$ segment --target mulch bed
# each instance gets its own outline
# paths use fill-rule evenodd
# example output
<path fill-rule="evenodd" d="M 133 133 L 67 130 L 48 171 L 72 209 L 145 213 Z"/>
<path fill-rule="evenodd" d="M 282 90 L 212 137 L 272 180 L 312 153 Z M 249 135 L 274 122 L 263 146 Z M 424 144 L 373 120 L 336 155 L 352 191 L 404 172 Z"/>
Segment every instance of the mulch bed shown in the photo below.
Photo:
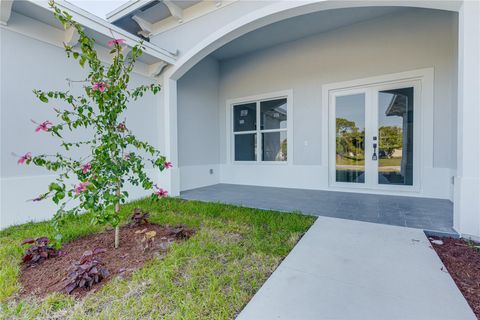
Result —
<path fill-rule="evenodd" d="M 442 245 L 432 244 L 434 248 L 462 293 L 478 318 L 480 319 L 480 251 L 472 247 L 465 241 L 461 239 L 441 238 L 434 237 L 433 239 L 444 241 Z M 480 244 L 473 244 L 478 246 Z"/>
<path fill-rule="evenodd" d="M 94 292 L 116 276 L 126 276 L 142 266 L 149 260 L 156 256 L 161 256 L 166 254 L 167 249 L 172 242 L 189 238 L 195 231 L 184 226 L 171 227 L 154 224 L 143 224 L 138 226 L 125 226 L 120 229 L 120 245 L 119 249 L 114 249 L 114 230 L 108 230 L 104 232 L 83 237 L 66 244 L 61 249 L 62 255 L 44 261 L 37 265 L 28 266 L 24 265 L 21 271 L 21 282 L 23 288 L 19 294 L 23 297 L 30 295 L 42 297 L 54 292 L 64 292 L 65 282 L 67 274 L 72 265 L 80 259 L 85 251 L 104 247 L 106 251 L 97 255 L 108 271 L 110 276 L 95 285 L 89 291 L 77 288 L 71 293 L 78 297 L 83 296 L 90 292 Z M 144 249 L 146 243 L 141 241 L 144 236 L 145 230 L 157 232 L 155 236 L 147 249 Z"/>

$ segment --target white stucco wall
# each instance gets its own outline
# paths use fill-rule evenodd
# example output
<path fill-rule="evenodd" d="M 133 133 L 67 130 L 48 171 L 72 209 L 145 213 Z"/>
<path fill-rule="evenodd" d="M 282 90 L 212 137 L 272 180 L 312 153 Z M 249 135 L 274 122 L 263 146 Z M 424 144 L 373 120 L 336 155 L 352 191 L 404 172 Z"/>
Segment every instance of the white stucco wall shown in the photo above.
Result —
<path fill-rule="evenodd" d="M 35 126 L 30 119 L 40 122 L 49 120 L 55 123 L 58 121 L 52 109 L 56 105 L 53 101 L 48 105 L 41 103 L 31 91 L 35 88 L 45 90 L 69 90 L 66 79 L 79 80 L 84 79 L 85 73 L 75 60 L 68 60 L 62 48 L 0 27 L 1 63 L 0 103 L 1 107 L 1 187 L 0 228 L 13 224 L 21 223 L 31 220 L 43 220 L 51 217 L 55 211 L 55 206 L 49 201 L 35 202 L 27 201 L 46 191 L 50 182 L 56 177 L 48 171 L 34 166 L 17 165 L 17 157 L 12 156 L 12 152 L 21 155 L 27 152 L 34 154 L 58 152 L 63 150 L 59 147 L 59 140 L 44 132 L 34 133 Z M 162 150 L 164 144 L 160 134 L 160 96 L 146 95 L 140 102 L 132 103 L 127 114 L 127 126 L 135 132 L 139 138 L 147 140 Z M 131 82 L 132 87 L 142 84 L 148 84 L 156 80 L 137 74 L 133 74 Z M 70 138 L 75 141 L 85 139 L 86 132 L 79 132 Z M 136 189 L 129 192 L 133 198 L 147 194 Z M 81 93 L 80 84 L 73 84 L 70 90 L 74 93 Z M 158 176 L 151 169 L 151 176 Z"/>
<path fill-rule="evenodd" d="M 178 95 L 178 152 L 180 172 L 180 183 L 183 190 L 218 183 L 219 179 L 219 126 L 218 99 L 219 77 L 219 62 L 208 56 L 193 68 L 183 77 L 177 83 Z"/>
<path fill-rule="evenodd" d="M 435 72 L 434 89 L 434 146 L 433 168 L 426 168 L 428 178 L 420 195 L 444 198 L 451 198 L 451 177 L 455 168 L 456 103 L 457 19 L 456 13 L 413 9 L 402 14 L 383 17 L 315 35 L 228 60 L 220 61 L 220 83 L 218 103 L 220 139 L 219 144 L 220 182 L 323 189 L 328 188 L 328 179 L 325 175 L 326 164 L 322 162 L 322 105 L 322 85 L 334 82 L 344 81 L 423 68 L 433 67 Z M 235 98 L 293 89 L 294 121 L 294 161 L 292 166 L 266 165 L 233 165 L 226 163 L 226 140 L 231 136 L 226 131 L 226 100 Z M 190 112 L 190 117 L 195 118 L 198 114 Z M 183 106 L 179 99 L 179 113 Z M 179 122 L 180 130 L 183 123 Z"/>

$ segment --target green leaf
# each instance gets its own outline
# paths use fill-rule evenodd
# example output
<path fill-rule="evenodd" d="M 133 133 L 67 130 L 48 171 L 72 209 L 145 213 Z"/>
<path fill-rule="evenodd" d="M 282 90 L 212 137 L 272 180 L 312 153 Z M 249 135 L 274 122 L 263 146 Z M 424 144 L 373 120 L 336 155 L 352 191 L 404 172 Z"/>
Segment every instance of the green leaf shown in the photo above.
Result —
<path fill-rule="evenodd" d="M 41 93 L 39 97 L 40 100 L 45 103 L 48 103 L 49 100 L 48 99 L 45 95 L 44 93 Z"/>
<path fill-rule="evenodd" d="M 53 184 L 52 182 L 49 186 L 49 191 L 55 190 L 57 191 L 61 191 L 63 190 L 61 186 L 58 184 L 53 182 Z"/>
<path fill-rule="evenodd" d="M 61 200 L 62 199 L 66 198 L 65 197 L 65 193 L 62 191 L 60 191 L 56 193 L 56 197 Z"/>

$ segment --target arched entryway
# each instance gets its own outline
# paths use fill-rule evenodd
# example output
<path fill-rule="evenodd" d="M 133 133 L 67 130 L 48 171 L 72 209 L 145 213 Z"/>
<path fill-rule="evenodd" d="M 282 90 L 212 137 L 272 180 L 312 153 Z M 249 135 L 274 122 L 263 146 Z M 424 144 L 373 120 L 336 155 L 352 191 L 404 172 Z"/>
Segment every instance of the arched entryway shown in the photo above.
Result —
<path fill-rule="evenodd" d="M 478 101 L 478 97 L 465 89 L 464 83 L 473 84 L 478 83 L 478 77 L 471 68 L 466 68 L 466 63 L 474 66 L 478 64 L 471 52 L 478 52 L 478 39 L 474 40 L 471 33 L 465 32 L 466 28 L 475 28 L 475 23 L 470 16 L 473 10 L 478 10 L 478 6 L 465 11 L 465 6 L 474 4 L 443 2 L 417 2 L 392 1 L 381 4 L 385 6 L 406 6 L 445 10 L 459 12 L 459 68 L 458 72 L 459 82 L 458 92 L 459 102 L 457 115 L 460 123 L 457 133 L 458 137 L 457 146 L 458 154 L 453 156 L 457 163 L 457 169 L 447 173 L 455 178 L 454 192 L 455 196 L 455 227 L 459 232 L 473 235 L 478 234 L 480 229 L 479 209 L 478 173 L 473 159 L 478 159 L 478 141 L 472 145 L 469 136 L 464 131 L 469 122 L 473 127 L 478 117 L 477 112 L 470 105 L 466 105 L 465 101 Z M 173 160 L 178 159 L 177 120 L 177 81 L 189 70 L 204 58 L 227 43 L 249 32 L 279 21 L 313 12 L 350 7 L 372 6 L 379 3 L 365 2 L 341 2 L 324 1 L 312 3 L 280 2 L 251 13 L 232 22 L 208 37 L 202 40 L 189 51 L 184 54 L 171 69 L 167 71 L 164 78 L 166 134 L 169 138 L 166 142 L 167 152 Z M 171 188 L 173 194 L 179 194 L 179 171 L 172 171 Z M 466 193 L 464 189 L 475 190 L 473 194 Z M 470 187 L 462 186 L 465 182 Z M 472 131 L 479 130 L 471 127 Z M 473 48 L 466 51 L 466 47 Z"/>

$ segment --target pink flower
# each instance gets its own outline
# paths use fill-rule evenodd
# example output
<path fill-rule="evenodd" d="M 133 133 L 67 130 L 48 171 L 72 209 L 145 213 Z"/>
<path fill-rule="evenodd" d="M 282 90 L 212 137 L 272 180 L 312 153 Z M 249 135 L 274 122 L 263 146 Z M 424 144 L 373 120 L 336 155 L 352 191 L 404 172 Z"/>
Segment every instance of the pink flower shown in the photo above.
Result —
<path fill-rule="evenodd" d="M 168 195 L 168 191 L 158 187 L 156 184 L 155 186 L 154 186 L 156 190 L 155 189 L 154 193 L 159 199 L 165 197 L 169 196 Z"/>
<path fill-rule="evenodd" d="M 111 47 L 115 45 L 120 45 L 126 43 L 126 40 L 124 39 L 113 39 L 109 41 L 107 42 L 109 43 L 107 43 L 109 47 Z"/>
<path fill-rule="evenodd" d="M 88 172 L 89 170 L 90 172 L 91 167 L 90 162 L 89 162 L 85 164 L 81 167 L 82 169 L 82 171 L 84 174 Z"/>
<path fill-rule="evenodd" d="M 125 160 L 129 160 L 130 158 L 130 154 L 131 156 L 130 152 L 125 152 L 123 153 L 123 157 Z"/>
<path fill-rule="evenodd" d="M 168 169 L 173 167 L 173 164 L 169 161 L 165 162 L 164 165 L 165 169 Z"/>
<path fill-rule="evenodd" d="M 90 183 L 87 181 L 83 182 L 81 182 L 77 185 L 74 188 L 76 195 L 78 195 L 82 192 L 87 190 L 87 187 Z"/>
<path fill-rule="evenodd" d="M 92 89 L 94 91 L 98 90 L 102 92 L 104 92 L 107 87 L 109 87 L 109 85 L 107 83 L 103 82 L 97 82 L 93 84 Z"/>
<path fill-rule="evenodd" d="M 19 158 L 17 162 L 17 164 L 24 164 L 25 162 L 26 161 L 31 159 L 32 158 L 31 156 L 31 152 L 29 152 Z"/>
<path fill-rule="evenodd" d="M 39 124 L 32 120 L 31 120 L 33 123 L 38 124 L 37 129 L 36 127 L 35 132 L 44 131 L 48 131 L 49 127 L 49 126 L 54 125 L 49 121 L 47 120 Z"/>

